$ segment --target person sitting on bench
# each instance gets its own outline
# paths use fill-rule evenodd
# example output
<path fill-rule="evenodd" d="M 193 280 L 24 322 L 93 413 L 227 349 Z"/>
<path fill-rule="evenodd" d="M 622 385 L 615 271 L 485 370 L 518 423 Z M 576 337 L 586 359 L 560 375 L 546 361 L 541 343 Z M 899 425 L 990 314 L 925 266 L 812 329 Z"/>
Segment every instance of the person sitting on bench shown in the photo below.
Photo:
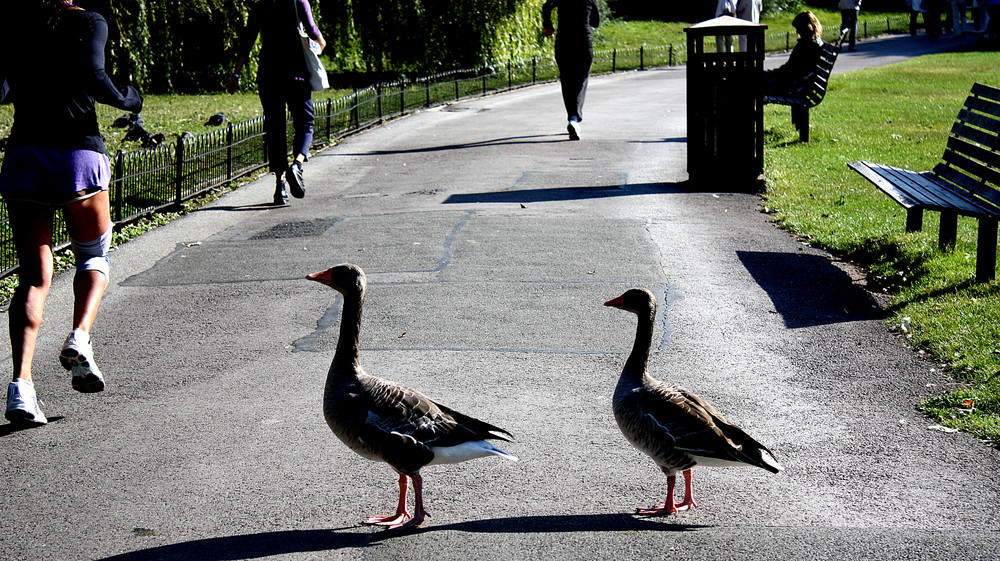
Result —
<path fill-rule="evenodd" d="M 822 26 L 814 14 L 808 10 L 797 15 L 792 22 L 799 38 L 788 59 L 784 64 L 775 69 L 765 71 L 763 78 L 763 95 L 780 97 L 789 95 L 815 72 L 822 53 L 822 47 L 824 43 L 821 37 Z"/>

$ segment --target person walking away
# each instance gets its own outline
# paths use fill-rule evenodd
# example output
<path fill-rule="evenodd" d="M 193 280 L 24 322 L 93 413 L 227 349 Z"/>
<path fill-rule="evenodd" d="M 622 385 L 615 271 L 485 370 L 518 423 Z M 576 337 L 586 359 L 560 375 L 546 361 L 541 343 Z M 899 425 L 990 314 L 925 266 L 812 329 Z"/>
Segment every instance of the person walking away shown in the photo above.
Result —
<path fill-rule="evenodd" d="M 842 16 L 841 33 L 846 29 L 848 32 L 848 51 L 853 53 L 856 49 L 856 44 L 858 24 L 858 17 L 860 10 L 861 0 L 840 0 L 839 7 Z"/>
<path fill-rule="evenodd" d="M 823 41 L 821 37 L 822 26 L 814 14 L 809 11 L 804 11 L 794 17 L 792 24 L 799 36 L 796 44 L 785 63 L 778 68 L 765 71 L 763 78 L 763 95 L 780 97 L 788 94 L 805 80 L 813 74 L 822 55 Z"/>
<path fill-rule="evenodd" d="M 311 88 L 299 32 L 300 22 L 307 35 L 325 49 L 326 43 L 313 18 L 309 0 L 258 0 L 251 6 L 245 28 L 240 37 L 237 60 L 234 72 L 227 85 L 227 91 L 232 94 L 239 89 L 241 74 L 259 34 L 261 45 L 258 62 L 257 81 L 258 92 L 264 116 L 265 142 L 267 146 L 269 168 L 275 175 L 276 183 L 273 201 L 277 206 L 288 203 L 288 190 L 295 198 L 303 198 L 305 194 L 303 164 L 307 159 L 313 136 L 314 116 Z M 287 160 L 288 151 L 286 133 L 286 105 L 293 122 L 293 163 L 289 166 Z"/>
<path fill-rule="evenodd" d="M 737 0 L 736 7 L 736 17 L 756 24 L 759 23 L 762 6 L 762 0 Z M 739 35 L 739 46 L 741 52 L 746 52 L 748 47 L 746 35 Z"/>
<path fill-rule="evenodd" d="M 967 23 L 967 19 L 968 5 L 967 0 L 951 0 L 951 4 L 953 15 L 953 21 L 954 31 L 960 36 L 965 34 Z"/>
<path fill-rule="evenodd" d="M 735 17 L 736 13 L 736 0 L 719 0 L 715 14 L 716 18 L 724 16 Z M 716 36 L 716 44 L 717 52 L 732 52 L 733 48 L 733 39 L 732 35 Z"/>
<path fill-rule="evenodd" d="M 567 131 L 571 140 L 580 140 L 580 124 L 583 119 L 582 113 L 593 56 L 593 51 L 591 39 L 592 29 L 599 26 L 600 18 L 596 0 L 547 0 L 543 5 L 543 30 L 546 37 L 551 37 L 555 34 L 555 56 L 560 75 L 561 90 L 568 120 Z M 556 34 L 551 17 L 553 9 L 557 9 L 559 25 Z"/>
<path fill-rule="evenodd" d="M 77 7 L 66 0 L 22 0 L 6 4 L 0 26 L 0 82 L 6 82 L 7 100 L 14 104 L 14 120 L 0 174 L 0 190 L 6 206 L 18 260 L 18 282 L 8 311 L 13 373 L 8 389 L 5 416 L 10 422 L 34 427 L 48 423 L 35 390 L 32 367 L 43 310 L 53 277 L 52 237 L 54 212 L 60 208 L 65 220 L 75 260 L 73 325 L 58 357 L 63 366 L 72 372 L 71 385 L 77 391 L 87 393 L 103 391 L 106 382 L 94 359 L 90 335 L 109 278 L 112 229 L 109 194 L 110 168 L 95 111 L 95 101 L 137 114 L 142 109 L 143 99 L 133 87 L 117 88 L 108 77 L 103 62 L 109 25 L 100 14 Z"/>

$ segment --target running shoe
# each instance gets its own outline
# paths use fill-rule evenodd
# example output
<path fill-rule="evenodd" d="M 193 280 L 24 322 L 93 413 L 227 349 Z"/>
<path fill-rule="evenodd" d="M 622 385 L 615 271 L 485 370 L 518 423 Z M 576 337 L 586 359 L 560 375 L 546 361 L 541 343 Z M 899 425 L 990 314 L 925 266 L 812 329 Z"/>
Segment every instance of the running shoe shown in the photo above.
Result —
<path fill-rule="evenodd" d="M 8 386 L 5 418 L 12 423 L 28 425 L 39 426 L 47 424 L 47 420 L 40 408 L 40 402 L 37 397 L 32 383 L 20 380 L 10 382 Z"/>
<path fill-rule="evenodd" d="M 67 338 L 59 356 L 62 366 L 66 369 L 72 371 L 72 388 L 82 393 L 93 393 L 103 391 L 105 383 L 100 371 L 95 362 L 89 335 L 80 329 L 75 329 Z"/>
<path fill-rule="evenodd" d="M 295 160 L 286 173 L 289 189 L 292 196 L 300 199 L 304 197 L 305 193 L 303 172 L 302 163 Z"/>
<path fill-rule="evenodd" d="M 567 130 L 569 134 L 569 139 L 575 141 L 580 139 L 580 123 L 577 121 L 573 121 L 569 121 L 567 126 Z"/>

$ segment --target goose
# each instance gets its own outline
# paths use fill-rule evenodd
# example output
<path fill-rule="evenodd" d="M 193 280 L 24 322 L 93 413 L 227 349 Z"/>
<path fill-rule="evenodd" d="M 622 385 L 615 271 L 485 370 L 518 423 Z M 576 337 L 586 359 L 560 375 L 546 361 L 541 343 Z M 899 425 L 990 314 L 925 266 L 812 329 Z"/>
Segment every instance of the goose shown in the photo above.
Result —
<path fill-rule="evenodd" d="M 370 460 L 385 462 L 398 473 L 399 497 L 395 513 L 387 516 L 373 516 L 365 519 L 364 523 L 398 530 L 419 526 L 429 515 L 423 505 L 421 468 L 430 465 L 456 463 L 493 455 L 516 462 L 519 458 L 494 446 L 487 439 L 510 441 L 511 433 L 501 428 L 466 415 L 434 401 L 416 390 L 367 374 L 361 364 L 359 353 L 360 322 L 367 286 L 366 274 L 355 264 L 339 264 L 325 271 L 308 275 L 307 279 L 332 287 L 344 295 L 339 338 L 325 384 L 323 406 L 325 420 L 336 437 L 357 454 Z M 411 480 L 414 496 L 414 510 L 412 517 L 407 508 L 407 487 Z"/>
<path fill-rule="evenodd" d="M 650 508 L 637 508 L 637 514 L 655 516 L 673 514 L 697 506 L 693 497 L 692 468 L 696 465 L 719 467 L 751 465 L 776 473 L 784 470 L 769 450 L 726 419 L 711 405 L 696 395 L 676 385 L 657 380 L 650 375 L 647 368 L 656 311 L 656 300 L 652 293 L 642 288 L 632 288 L 617 298 L 607 301 L 605 305 L 635 313 L 639 318 L 634 346 L 626 361 L 613 395 L 612 406 L 617 424 L 628 441 L 637 449 L 650 457 L 667 476 L 667 495 L 665 501 Z M 685 480 L 684 499 L 677 505 L 674 501 L 675 478 L 678 472 L 682 472 Z"/>

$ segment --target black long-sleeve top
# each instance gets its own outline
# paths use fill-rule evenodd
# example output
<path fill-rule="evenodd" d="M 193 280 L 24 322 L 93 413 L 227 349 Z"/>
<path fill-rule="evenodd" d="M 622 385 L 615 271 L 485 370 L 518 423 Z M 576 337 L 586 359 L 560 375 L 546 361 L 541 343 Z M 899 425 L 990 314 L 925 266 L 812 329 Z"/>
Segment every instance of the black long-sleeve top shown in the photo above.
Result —
<path fill-rule="evenodd" d="M 558 18 L 559 24 L 556 38 L 557 44 L 562 41 L 583 42 L 590 43 L 592 28 L 598 27 L 600 23 L 599 9 L 595 0 L 547 0 L 544 4 L 542 10 L 544 29 L 555 29 L 552 24 L 551 12 L 554 8 L 558 8 Z"/>
<path fill-rule="evenodd" d="M 13 101 L 15 112 L 8 146 L 28 146 L 59 149 L 85 149 L 104 153 L 106 149 L 98 125 L 95 108 L 97 102 L 135 113 L 142 109 L 142 98 L 133 87 L 118 89 L 105 72 L 104 48 L 108 32 L 107 21 L 95 12 L 66 8 L 50 33 L 29 35 L 32 44 L 12 45 L 5 40 L 0 58 L 0 81 L 6 80 L 9 89 L 6 101 Z"/>
<path fill-rule="evenodd" d="M 800 38 L 794 47 L 785 63 L 779 67 L 766 73 L 766 78 L 771 79 L 776 82 L 790 86 L 794 85 L 809 77 L 815 71 L 819 59 L 822 55 L 822 40 L 818 39 Z"/>
<path fill-rule="evenodd" d="M 300 36 L 297 29 L 300 22 L 309 37 L 318 41 L 321 35 L 319 29 L 314 20 L 308 0 L 296 0 L 276 3 L 272 0 L 259 0 L 251 6 L 246 26 L 241 35 L 238 53 L 240 57 L 248 58 L 259 34 L 261 41 L 261 47 L 258 63 L 258 73 L 263 79 L 308 80 L 309 73 L 305 63 Z"/>

